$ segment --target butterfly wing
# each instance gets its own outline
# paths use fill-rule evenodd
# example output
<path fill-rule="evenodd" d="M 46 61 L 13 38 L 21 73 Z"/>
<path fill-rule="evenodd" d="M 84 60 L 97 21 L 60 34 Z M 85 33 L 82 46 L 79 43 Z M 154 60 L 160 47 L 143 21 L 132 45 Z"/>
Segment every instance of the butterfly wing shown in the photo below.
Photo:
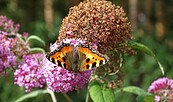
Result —
<path fill-rule="evenodd" d="M 98 67 L 108 62 L 109 58 L 105 55 L 102 54 L 97 51 L 94 51 L 90 49 L 88 45 L 86 46 L 84 45 L 80 46 L 80 45 L 74 48 L 74 46 L 69 44 L 64 44 L 64 43 L 59 47 L 57 47 L 57 49 L 55 51 L 51 52 L 46 56 L 48 60 L 57 65 L 61 67 L 65 68 L 74 72 L 75 73 L 76 73 L 80 71 L 85 71 L 93 68 Z"/>
<path fill-rule="evenodd" d="M 83 60 L 81 64 L 80 71 L 86 71 L 86 70 L 101 66 L 102 65 L 106 64 L 108 61 L 108 57 L 107 56 L 102 54 L 97 51 L 93 51 L 87 47 L 78 47 L 79 54 L 80 56 L 84 56 L 84 55 L 86 56 L 82 58 Z"/>
<path fill-rule="evenodd" d="M 67 60 L 69 53 L 71 53 L 73 50 L 73 46 L 67 45 L 63 45 L 62 43 L 63 46 L 58 47 L 55 51 L 51 52 L 48 54 L 46 55 L 48 56 L 46 56 L 48 60 L 57 65 L 61 67 L 65 68 L 69 70 L 71 70 L 71 68 L 69 66 L 69 61 Z"/>

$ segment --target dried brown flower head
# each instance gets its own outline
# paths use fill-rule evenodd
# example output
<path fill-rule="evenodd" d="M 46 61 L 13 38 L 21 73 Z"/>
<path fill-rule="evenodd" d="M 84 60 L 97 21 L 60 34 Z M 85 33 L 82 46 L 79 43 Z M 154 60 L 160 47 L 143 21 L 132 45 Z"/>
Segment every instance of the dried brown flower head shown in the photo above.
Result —
<path fill-rule="evenodd" d="M 103 53 L 106 51 L 116 47 L 120 44 L 125 43 L 133 38 L 130 36 L 131 30 L 131 26 L 128 20 L 125 16 L 124 10 L 120 7 L 115 5 L 108 1 L 102 0 L 87 0 L 83 2 L 82 2 L 77 6 L 71 7 L 68 16 L 64 19 L 62 25 L 60 29 L 58 40 L 62 41 L 60 40 L 67 38 L 78 38 L 83 39 L 89 42 L 95 43 L 98 47 L 98 50 Z"/>

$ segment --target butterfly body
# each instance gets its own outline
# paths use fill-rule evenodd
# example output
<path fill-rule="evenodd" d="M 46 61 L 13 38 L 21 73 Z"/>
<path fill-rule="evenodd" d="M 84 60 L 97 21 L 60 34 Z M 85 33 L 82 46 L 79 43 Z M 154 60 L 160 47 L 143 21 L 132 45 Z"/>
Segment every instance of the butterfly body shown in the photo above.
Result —
<path fill-rule="evenodd" d="M 90 45 L 84 44 L 80 44 L 76 46 L 73 45 L 69 43 L 62 43 L 62 45 L 58 47 L 52 52 L 48 53 L 47 56 L 46 56 L 48 60 L 55 64 L 68 70 L 73 71 L 76 75 L 79 72 L 89 70 L 93 68 L 94 68 L 98 67 L 107 63 L 109 59 L 107 56 L 100 53 L 89 46 Z"/>

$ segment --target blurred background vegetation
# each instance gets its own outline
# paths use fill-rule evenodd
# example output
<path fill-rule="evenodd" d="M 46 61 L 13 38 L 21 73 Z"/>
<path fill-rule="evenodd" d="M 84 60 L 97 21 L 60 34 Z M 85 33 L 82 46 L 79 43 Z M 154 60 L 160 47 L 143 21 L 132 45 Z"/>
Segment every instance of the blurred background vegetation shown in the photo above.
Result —
<path fill-rule="evenodd" d="M 116 5 L 122 6 L 127 14 L 128 18 L 132 25 L 133 30 L 132 35 L 134 36 L 135 40 L 146 45 L 147 46 L 152 49 L 163 66 L 165 70 L 165 75 L 169 78 L 173 78 L 172 74 L 173 72 L 173 27 L 173 5 L 173 0 L 114 0 L 110 0 Z M 4 15 L 13 20 L 21 25 L 21 28 L 19 32 L 27 32 L 31 35 L 36 35 L 42 38 L 46 42 L 47 46 L 45 49 L 48 49 L 50 43 L 54 43 L 58 36 L 60 26 L 64 17 L 67 16 L 70 7 L 74 6 L 79 4 L 82 0 L 0 0 L 0 15 Z M 154 59 L 149 56 L 139 52 L 136 56 L 127 55 L 125 59 L 126 59 L 126 63 L 124 65 L 124 75 L 125 73 L 124 82 L 124 86 L 138 86 L 146 90 L 152 81 L 153 81 L 159 77 L 161 77 L 161 72 L 157 64 Z M 13 84 L 13 71 L 8 76 L 4 77 L 2 74 L 0 77 L 0 102 L 12 102 L 21 96 L 25 94 L 24 89 L 18 86 Z M 67 93 L 74 102 L 84 102 L 86 94 L 86 88 L 82 89 L 84 90 L 75 91 Z M 134 102 L 136 96 L 126 93 L 122 93 L 115 96 L 118 102 Z M 51 100 L 50 96 L 47 94 L 41 95 L 33 99 L 26 100 L 26 102 L 50 102 Z M 56 93 L 57 100 L 63 102 L 67 101 L 64 95 L 60 93 Z M 37 46 L 44 47 L 36 42 L 32 42 L 31 46 L 33 47 Z"/>

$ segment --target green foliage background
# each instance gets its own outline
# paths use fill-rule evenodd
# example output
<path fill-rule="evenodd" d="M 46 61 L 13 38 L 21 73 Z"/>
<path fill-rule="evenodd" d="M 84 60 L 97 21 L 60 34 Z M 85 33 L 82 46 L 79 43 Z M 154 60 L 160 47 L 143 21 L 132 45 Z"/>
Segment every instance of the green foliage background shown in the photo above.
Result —
<path fill-rule="evenodd" d="M 47 27 L 44 18 L 44 14 L 43 10 L 44 10 L 43 4 L 44 0 L 26 0 L 28 1 L 20 0 L 0 0 L 0 15 L 4 15 L 13 20 L 21 25 L 21 28 L 19 32 L 27 32 L 31 35 L 36 35 L 40 37 L 45 41 L 46 41 L 46 45 L 45 49 L 48 49 L 49 43 L 53 43 L 57 39 L 59 30 L 62 20 L 68 13 L 69 8 L 73 6 L 78 4 L 81 0 L 53 0 L 54 20 L 53 24 L 53 28 Z M 163 66 L 165 71 L 165 75 L 169 78 L 173 78 L 172 74 L 173 72 L 173 45 L 173 28 L 172 30 L 173 21 L 172 19 L 173 15 L 172 11 L 173 9 L 173 5 L 172 7 L 173 1 L 171 0 L 162 1 L 163 8 L 162 6 L 164 21 L 165 25 L 165 32 L 163 37 L 159 38 L 157 37 L 156 24 L 158 21 L 156 13 L 156 8 L 152 6 L 152 13 L 148 16 L 145 17 L 150 20 L 151 28 L 150 30 L 146 29 L 147 27 L 144 22 L 137 21 L 138 28 L 134 30 L 132 34 L 135 38 L 135 41 L 142 43 L 152 49 Z M 151 82 L 158 78 L 162 76 L 158 65 L 153 58 L 149 56 L 139 52 L 136 56 L 126 55 L 126 62 L 123 67 L 125 75 L 124 80 L 124 86 L 138 86 L 146 90 L 149 86 Z M 14 85 L 13 71 L 9 70 L 9 74 L 6 76 L 0 75 L 0 102 L 12 102 L 21 96 L 25 94 L 24 88 Z M 70 92 L 67 93 L 74 102 L 78 101 L 79 102 L 84 102 L 86 97 L 87 85 L 82 90 Z M 121 92 L 121 94 L 115 94 L 116 102 L 134 102 L 136 97 L 137 96 L 127 93 Z M 25 101 L 26 102 L 50 102 L 51 98 L 48 93 Z M 129 14 L 129 6 L 127 1 L 123 0 L 111 0 L 114 4 L 122 6 L 127 14 L 127 17 Z M 145 6 L 143 2 L 138 1 L 138 13 L 143 13 L 145 16 Z M 67 101 L 64 95 L 60 93 L 56 93 L 57 100 L 63 102 Z M 32 42 L 31 45 L 33 47 L 35 46 L 44 47 L 36 42 Z"/>

